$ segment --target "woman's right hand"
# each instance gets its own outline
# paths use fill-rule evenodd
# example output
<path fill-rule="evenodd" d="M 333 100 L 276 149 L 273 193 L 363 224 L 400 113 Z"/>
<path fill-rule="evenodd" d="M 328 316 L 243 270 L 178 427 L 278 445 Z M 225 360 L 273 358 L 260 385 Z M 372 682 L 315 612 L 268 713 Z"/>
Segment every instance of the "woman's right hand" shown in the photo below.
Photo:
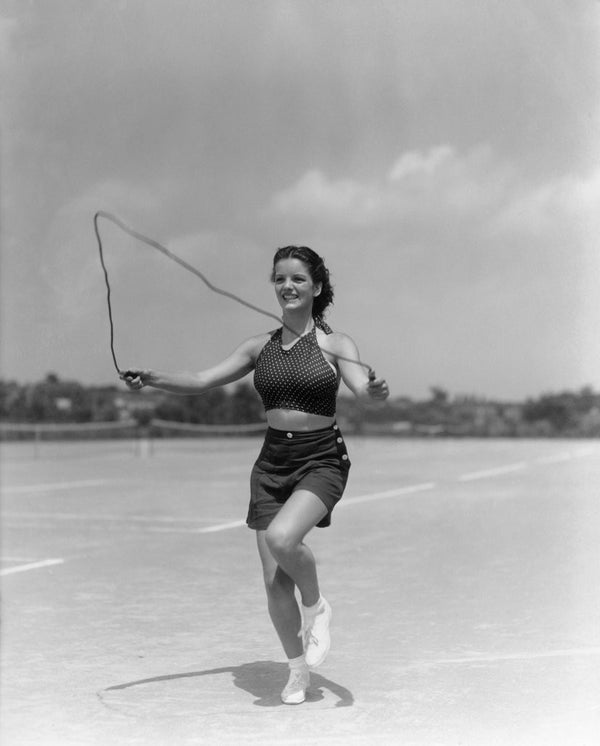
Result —
<path fill-rule="evenodd" d="M 128 368 L 120 372 L 120 379 L 124 381 L 124 382 L 130 390 L 139 390 L 149 383 L 150 371 L 136 368 Z"/>

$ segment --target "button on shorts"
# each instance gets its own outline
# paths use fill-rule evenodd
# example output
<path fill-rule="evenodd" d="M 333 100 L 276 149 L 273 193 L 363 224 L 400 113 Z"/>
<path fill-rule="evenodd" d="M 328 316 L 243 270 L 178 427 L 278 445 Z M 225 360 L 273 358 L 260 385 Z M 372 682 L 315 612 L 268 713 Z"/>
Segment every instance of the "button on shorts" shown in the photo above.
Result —
<path fill-rule="evenodd" d="M 331 512 L 342 496 L 348 479 L 350 462 L 344 440 L 337 424 L 323 429 L 306 432 L 288 432 L 268 428 L 263 446 L 251 472 L 251 498 L 246 522 L 251 529 L 265 530 L 288 498 L 298 489 L 308 490 L 316 495 L 327 508 L 327 514 L 316 526 L 325 527 L 331 525 Z"/>

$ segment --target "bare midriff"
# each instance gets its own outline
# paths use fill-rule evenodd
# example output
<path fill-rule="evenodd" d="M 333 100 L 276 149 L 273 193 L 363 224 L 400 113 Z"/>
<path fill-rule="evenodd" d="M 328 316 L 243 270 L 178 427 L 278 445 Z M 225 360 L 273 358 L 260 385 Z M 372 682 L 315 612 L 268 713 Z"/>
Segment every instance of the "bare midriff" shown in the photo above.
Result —
<path fill-rule="evenodd" d="M 273 409 L 266 412 L 267 423 L 271 428 L 279 430 L 302 432 L 307 432 L 326 428 L 333 425 L 335 421 L 335 417 L 323 416 L 295 410 L 281 409 Z"/>

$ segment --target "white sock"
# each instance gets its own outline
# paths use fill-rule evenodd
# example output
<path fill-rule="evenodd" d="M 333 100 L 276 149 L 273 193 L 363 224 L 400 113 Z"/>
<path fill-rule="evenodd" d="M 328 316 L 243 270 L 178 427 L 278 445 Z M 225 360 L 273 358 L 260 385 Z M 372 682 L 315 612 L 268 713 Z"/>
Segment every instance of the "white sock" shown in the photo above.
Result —
<path fill-rule="evenodd" d="M 313 605 L 309 607 L 302 605 L 302 615 L 305 623 L 313 620 L 322 609 L 323 607 L 323 600 L 322 596 L 319 596 L 319 600 Z"/>
<path fill-rule="evenodd" d="M 290 670 L 293 670 L 305 668 L 306 666 L 304 655 L 301 655 L 295 658 L 288 659 L 288 663 Z"/>

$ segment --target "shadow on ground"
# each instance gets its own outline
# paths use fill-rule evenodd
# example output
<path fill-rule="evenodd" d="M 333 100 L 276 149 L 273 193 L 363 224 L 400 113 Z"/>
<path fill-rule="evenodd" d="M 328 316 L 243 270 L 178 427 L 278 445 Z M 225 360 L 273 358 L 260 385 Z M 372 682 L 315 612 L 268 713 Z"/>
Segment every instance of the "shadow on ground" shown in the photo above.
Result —
<path fill-rule="evenodd" d="M 256 661 L 236 666 L 229 666 L 197 671 L 168 674 L 115 685 L 107 688 L 103 692 L 111 692 L 154 683 L 171 681 L 181 679 L 232 673 L 234 685 L 258 698 L 252 703 L 257 706 L 268 707 L 283 706 L 280 697 L 280 693 L 287 681 L 289 671 L 287 664 L 270 661 Z M 306 703 L 317 702 L 324 700 L 324 690 L 328 690 L 337 698 L 334 707 L 346 707 L 354 705 L 354 697 L 348 689 L 315 672 L 311 672 L 311 684 L 307 694 Z"/>

